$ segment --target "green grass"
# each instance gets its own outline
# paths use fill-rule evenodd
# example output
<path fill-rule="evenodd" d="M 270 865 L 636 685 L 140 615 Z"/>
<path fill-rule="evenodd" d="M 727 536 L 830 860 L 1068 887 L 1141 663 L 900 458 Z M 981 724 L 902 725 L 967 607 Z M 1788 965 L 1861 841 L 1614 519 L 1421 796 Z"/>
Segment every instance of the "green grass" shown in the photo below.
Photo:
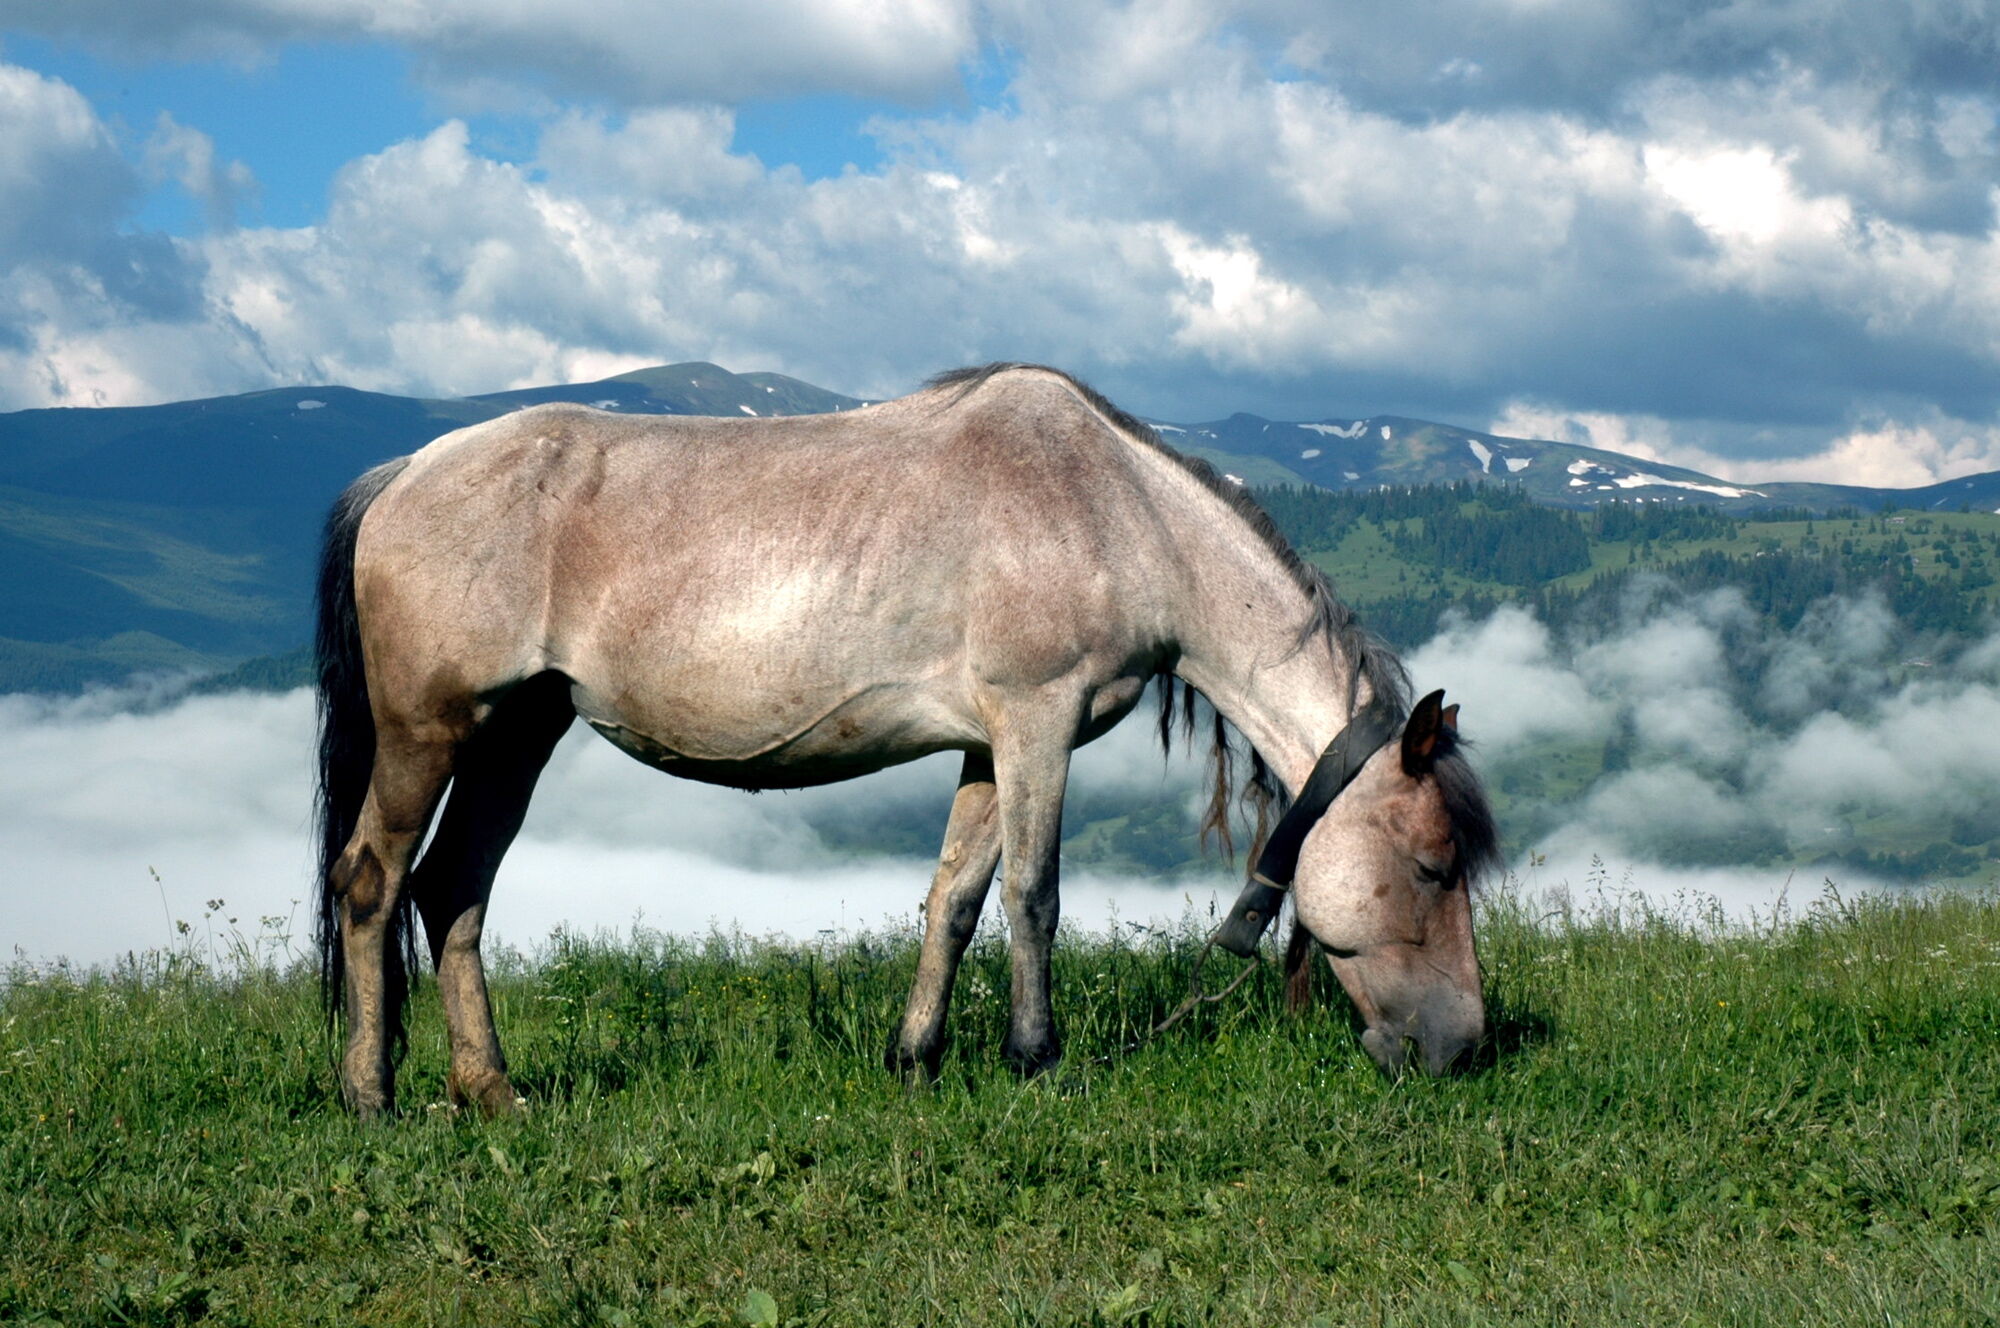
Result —
<path fill-rule="evenodd" d="M 444 1050 L 432 992 L 420 990 L 398 1121 L 361 1125 L 337 1111 L 310 979 L 254 965 L 234 976 L 159 955 L 111 975 L 16 971 L 0 1006 L 0 1322 L 76 1324 L 1673 1324 L 1970 1324 L 2000 1317 L 2000 900 L 1953 894 L 1847 906 L 1829 898 L 1792 928 L 1728 934 L 1683 917 L 1531 917 L 1500 893 L 1486 903 L 1482 941 L 1497 1045 L 1485 1066 L 1449 1081 L 1384 1082 L 1365 1062 L 1341 1006 L 1289 1020 L 1269 978 L 1127 1060 L 1091 1063 L 1179 997 L 1196 933 L 1065 944 L 1057 973 L 1072 1059 L 1055 1078 L 1021 1084 L 996 1061 L 1006 985 L 1004 951 L 982 941 L 961 984 L 943 1085 L 910 1095 L 886 1078 L 878 1059 L 914 959 L 909 936 L 864 938 L 818 949 L 635 936 L 612 942 L 557 939 L 536 959 L 498 965 L 499 1011 L 529 1115 L 486 1125 L 439 1107 Z"/>

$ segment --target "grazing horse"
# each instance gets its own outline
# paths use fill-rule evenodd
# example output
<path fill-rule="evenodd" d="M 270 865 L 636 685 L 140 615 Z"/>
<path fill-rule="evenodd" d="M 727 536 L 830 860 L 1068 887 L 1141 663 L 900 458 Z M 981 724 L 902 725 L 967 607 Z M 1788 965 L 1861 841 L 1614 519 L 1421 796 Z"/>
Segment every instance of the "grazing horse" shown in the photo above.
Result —
<path fill-rule="evenodd" d="M 537 406 L 449 434 L 356 480 L 330 514 L 319 584 L 321 882 L 318 933 L 329 1003 L 346 1018 L 341 1090 L 362 1115 L 391 1110 L 416 912 L 421 916 L 449 1027 L 451 1095 L 491 1114 L 515 1109 L 478 952 L 491 884 L 553 745 L 577 716 L 634 758 L 676 775 L 747 789 L 795 788 L 851 778 L 942 750 L 963 752 L 909 1002 L 887 1054 L 892 1069 L 935 1076 L 952 982 L 1001 858 L 1013 969 L 1006 1058 L 1029 1073 L 1060 1056 L 1050 997 L 1060 817 L 1072 750 L 1109 730 L 1161 679 L 1165 739 L 1178 690 L 1187 716 L 1196 691 L 1215 709 L 1216 789 L 1209 820 L 1226 834 L 1231 796 L 1227 721 L 1252 747 L 1251 801 L 1299 799 L 1260 860 L 1260 907 L 1236 919 L 1253 945 L 1284 884 L 1362 1015 L 1368 1052 L 1393 1073 L 1416 1042 L 1425 1068 L 1442 1071 L 1483 1036 L 1484 1016 L 1467 887 L 1495 853 L 1492 820 L 1437 693 L 1408 709 L 1399 664 L 1365 636 L 1239 485 L 1165 446 L 1151 430 L 1063 372 L 1008 363 L 944 374 L 910 397 L 843 413 L 781 418 L 632 417 L 564 404 Z"/>

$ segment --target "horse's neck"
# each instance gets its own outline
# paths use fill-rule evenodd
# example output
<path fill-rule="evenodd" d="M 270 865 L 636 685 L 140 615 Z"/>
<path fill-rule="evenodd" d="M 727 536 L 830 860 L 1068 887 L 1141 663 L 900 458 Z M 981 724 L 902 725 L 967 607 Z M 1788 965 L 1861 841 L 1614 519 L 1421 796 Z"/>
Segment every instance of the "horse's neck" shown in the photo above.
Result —
<path fill-rule="evenodd" d="M 1253 532 L 1202 558 L 1181 637 L 1177 673 L 1206 697 L 1255 747 L 1290 792 L 1296 793 L 1327 744 L 1347 722 L 1352 705 L 1367 699 L 1367 683 L 1355 678 L 1355 662 L 1323 631 L 1305 629 L 1316 613 L 1311 598 Z"/>

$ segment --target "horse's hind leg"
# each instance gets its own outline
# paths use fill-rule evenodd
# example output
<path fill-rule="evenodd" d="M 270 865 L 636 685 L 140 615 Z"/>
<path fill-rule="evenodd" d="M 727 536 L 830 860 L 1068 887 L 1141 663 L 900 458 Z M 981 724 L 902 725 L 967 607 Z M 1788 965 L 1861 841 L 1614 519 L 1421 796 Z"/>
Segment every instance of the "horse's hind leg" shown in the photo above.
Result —
<path fill-rule="evenodd" d="M 1001 841 L 992 763 L 988 757 L 967 755 L 945 832 L 944 844 L 926 904 L 926 921 L 917 971 L 899 1030 L 886 1055 L 887 1068 L 919 1083 L 936 1079 L 944 1045 L 944 1028 L 951 992 L 964 951 L 973 934 L 998 861 Z"/>
<path fill-rule="evenodd" d="M 520 685 L 496 706 L 495 710 L 462 746 L 456 760 L 452 786 L 437 830 L 408 886 L 423 921 L 449 1031 L 451 1063 L 446 1088 L 453 1101 L 474 1106 L 487 1116 L 511 1113 L 518 1106 L 493 1021 L 480 951 L 483 923 L 495 873 L 523 821 L 536 780 L 574 714 L 567 696 L 568 679 L 548 673 Z"/>
<path fill-rule="evenodd" d="M 352 837 L 330 873 L 330 885 L 337 900 L 347 1031 L 341 1070 L 343 1097 L 359 1115 L 376 1115 L 394 1108 L 394 1054 L 408 980 L 400 948 L 408 921 L 400 901 L 410 865 L 450 773 L 455 734 L 443 723 L 380 723 L 369 785 Z"/>

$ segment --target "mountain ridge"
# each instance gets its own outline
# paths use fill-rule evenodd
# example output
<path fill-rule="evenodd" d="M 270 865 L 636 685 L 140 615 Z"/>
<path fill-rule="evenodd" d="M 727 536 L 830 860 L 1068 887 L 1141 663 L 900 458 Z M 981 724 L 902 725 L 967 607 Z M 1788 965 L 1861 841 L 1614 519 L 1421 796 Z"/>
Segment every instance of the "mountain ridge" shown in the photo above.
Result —
<path fill-rule="evenodd" d="M 543 401 L 572 401 L 630 413 L 770 416 L 852 410 L 869 402 L 775 373 L 740 374 L 698 361 L 644 368 L 588 382 L 513 389 L 449 399 L 408 397 L 334 385 L 294 387 L 136 407 L 34 409 L 0 414 L 0 690 L 66 688 L 116 681 L 146 670 L 212 670 L 290 649 L 309 635 L 309 590 L 322 513 L 344 484 L 372 464 L 413 450 L 443 433 Z M 1910 490 L 1803 484 L 1736 485 L 1693 471 L 1567 443 L 1514 438 L 1397 416 L 1291 422 L 1241 413 L 1213 422 L 1152 421 L 1167 440 L 1248 485 L 1299 484 L 1333 489 L 1494 480 L 1520 484 L 1537 503 L 1576 508 L 1616 501 L 1706 504 L 1736 510 L 1759 507 L 2000 507 L 2000 471 Z"/>

